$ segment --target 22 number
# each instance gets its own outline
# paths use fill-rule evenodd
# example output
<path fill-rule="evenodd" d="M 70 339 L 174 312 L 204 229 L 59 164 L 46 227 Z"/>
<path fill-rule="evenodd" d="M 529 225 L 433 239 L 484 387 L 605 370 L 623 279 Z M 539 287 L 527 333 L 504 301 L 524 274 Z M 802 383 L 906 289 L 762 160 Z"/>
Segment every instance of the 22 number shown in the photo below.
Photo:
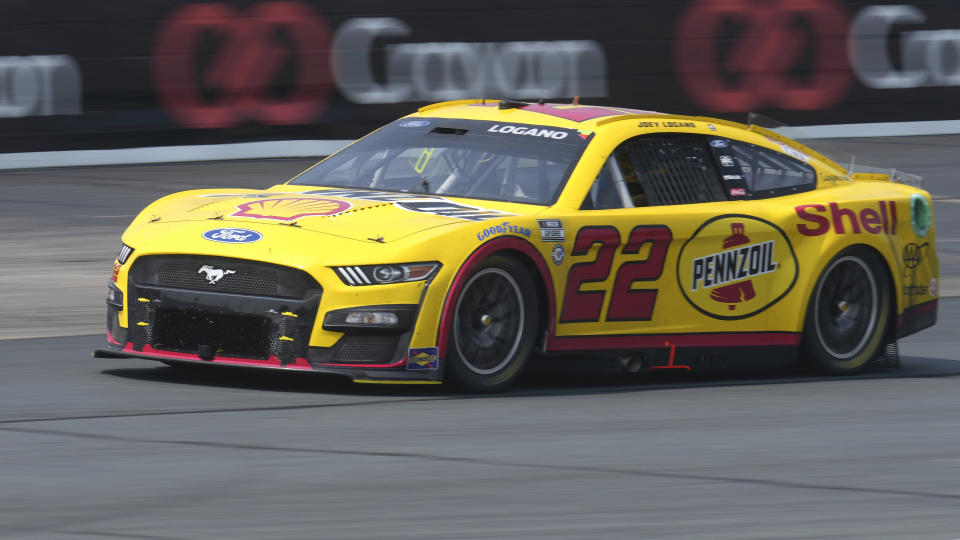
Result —
<path fill-rule="evenodd" d="M 644 260 L 624 262 L 617 271 L 607 314 L 606 321 L 638 321 L 651 320 L 657 296 L 657 289 L 631 289 L 633 283 L 657 280 L 661 276 L 672 237 L 670 229 L 665 226 L 651 226 L 639 225 L 631 230 L 621 252 L 625 255 L 639 253 L 645 244 L 651 243 L 650 255 Z M 602 282 L 608 278 L 612 265 L 615 251 L 620 244 L 619 230 L 611 226 L 590 226 L 579 229 L 571 256 L 586 255 L 594 244 L 600 244 L 595 261 L 572 264 L 568 276 L 560 319 L 560 323 L 579 322 L 598 322 L 600 318 L 606 291 L 581 291 L 581 285 L 585 283 Z"/>

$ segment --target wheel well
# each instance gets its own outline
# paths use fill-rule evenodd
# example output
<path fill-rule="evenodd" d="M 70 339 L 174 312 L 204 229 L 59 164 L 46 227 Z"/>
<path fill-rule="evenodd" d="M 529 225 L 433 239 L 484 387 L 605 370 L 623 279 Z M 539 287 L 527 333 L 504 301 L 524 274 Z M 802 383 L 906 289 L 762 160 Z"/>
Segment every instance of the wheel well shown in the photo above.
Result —
<path fill-rule="evenodd" d="M 888 340 L 896 341 L 896 326 L 898 307 L 898 298 L 896 294 L 896 286 L 891 268 L 886 259 L 879 251 L 874 248 L 867 246 L 882 262 L 883 269 L 886 273 L 890 303 L 891 307 L 889 311 L 886 332 Z"/>
<path fill-rule="evenodd" d="M 872 246 L 865 244 L 855 244 L 846 246 L 831 256 L 829 260 L 831 260 L 841 253 L 851 248 L 856 247 L 864 249 L 872 253 L 881 262 L 882 270 L 886 273 L 888 292 L 891 304 L 887 323 L 886 334 L 891 337 L 895 336 L 896 331 L 897 309 L 897 305 L 896 286 L 890 266 L 887 260 L 879 250 Z M 809 303 L 812 301 L 813 289 L 806 298 L 807 304 L 803 312 L 805 319 L 808 308 L 810 310 Z M 819 276 L 813 281 L 814 287 Z"/>
<path fill-rule="evenodd" d="M 882 268 L 886 275 L 889 298 L 891 307 L 888 316 L 887 325 L 885 332 L 888 337 L 895 337 L 897 314 L 897 305 L 896 286 L 890 266 L 887 260 L 879 250 L 872 246 L 864 244 L 856 244 L 847 248 L 856 246 L 869 251 L 880 261 Z"/>
<path fill-rule="evenodd" d="M 538 269 L 536 263 L 533 262 L 528 255 L 519 251 L 507 249 L 499 251 L 491 255 L 496 255 L 507 256 L 514 259 L 522 264 L 528 271 L 534 282 L 539 307 L 537 319 L 537 339 L 536 343 L 539 348 L 543 330 L 549 328 L 549 307 L 552 300 L 549 296 L 546 285 L 544 282 L 544 277 Z"/>

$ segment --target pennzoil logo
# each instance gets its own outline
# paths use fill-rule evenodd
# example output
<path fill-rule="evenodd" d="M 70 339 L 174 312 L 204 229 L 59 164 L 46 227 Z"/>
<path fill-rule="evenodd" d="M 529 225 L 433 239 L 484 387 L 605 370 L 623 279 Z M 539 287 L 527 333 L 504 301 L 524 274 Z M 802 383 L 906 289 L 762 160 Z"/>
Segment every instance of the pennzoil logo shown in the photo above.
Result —
<path fill-rule="evenodd" d="M 686 298 L 698 311 L 715 318 L 727 320 L 742 319 L 756 315 L 774 304 L 786 295 L 796 283 L 798 264 L 789 240 L 779 227 L 762 219 L 743 215 L 729 215 L 715 217 L 703 224 L 684 245 L 679 255 L 677 272 L 680 288 Z"/>
<path fill-rule="evenodd" d="M 348 202 L 336 199 L 311 197 L 284 197 L 263 199 L 237 205 L 237 210 L 230 216 L 239 217 L 245 217 L 257 219 L 267 219 L 287 222 L 311 216 L 330 216 L 342 213 L 353 206 Z"/>

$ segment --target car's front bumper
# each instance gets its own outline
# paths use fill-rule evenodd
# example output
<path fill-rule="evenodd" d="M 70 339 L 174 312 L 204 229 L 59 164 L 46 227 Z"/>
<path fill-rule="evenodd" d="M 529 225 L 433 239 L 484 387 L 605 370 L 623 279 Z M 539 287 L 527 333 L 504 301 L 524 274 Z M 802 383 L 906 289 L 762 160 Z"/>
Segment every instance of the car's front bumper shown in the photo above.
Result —
<path fill-rule="evenodd" d="M 253 283 L 234 290 L 199 287 L 195 281 L 184 281 L 195 271 L 196 261 L 188 261 L 180 275 L 173 277 L 169 266 L 151 270 L 150 264 L 134 263 L 121 290 L 125 301 L 107 306 L 107 346 L 96 350 L 94 356 L 141 358 L 170 362 L 221 365 L 317 372 L 346 376 L 358 382 L 437 382 L 443 379 L 439 357 L 432 362 L 409 359 L 411 340 L 425 291 L 422 284 L 395 285 L 390 295 L 377 294 L 369 288 L 363 291 L 342 291 L 343 285 L 325 280 L 324 286 L 299 269 L 235 260 L 222 260 L 222 267 L 238 268 L 237 275 L 252 275 L 270 270 L 281 273 L 274 281 L 283 284 L 300 281 L 300 286 L 287 289 L 278 288 L 276 295 Z M 390 328 L 352 327 L 341 322 L 332 325 L 330 315 L 340 311 L 372 310 L 397 312 L 399 324 Z M 360 304 L 384 297 L 401 303 L 344 306 L 345 297 Z"/>

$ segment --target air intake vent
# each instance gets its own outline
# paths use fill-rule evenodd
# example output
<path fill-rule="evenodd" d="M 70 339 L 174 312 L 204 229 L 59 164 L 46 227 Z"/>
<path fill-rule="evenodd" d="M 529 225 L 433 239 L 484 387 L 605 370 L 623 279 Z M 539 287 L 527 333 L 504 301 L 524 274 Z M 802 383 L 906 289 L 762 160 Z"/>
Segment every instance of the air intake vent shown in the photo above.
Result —
<path fill-rule="evenodd" d="M 331 361 L 333 363 L 387 363 L 392 359 L 398 343 L 399 335 L 393 334 L 382 335 L 374 334 L 347 334 L 341 338 L 338 349 Z"/>

